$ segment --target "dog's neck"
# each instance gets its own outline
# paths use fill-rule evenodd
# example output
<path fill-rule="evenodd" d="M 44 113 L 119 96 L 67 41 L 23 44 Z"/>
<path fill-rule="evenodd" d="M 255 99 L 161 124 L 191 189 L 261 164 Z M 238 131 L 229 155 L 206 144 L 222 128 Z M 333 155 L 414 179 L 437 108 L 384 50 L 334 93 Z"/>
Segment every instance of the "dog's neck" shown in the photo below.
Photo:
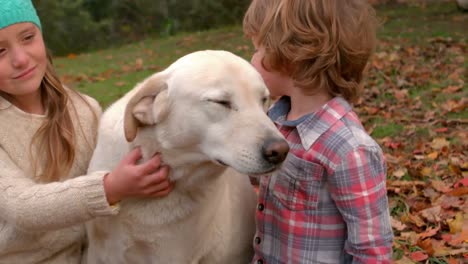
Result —
<path fill-rule="evenodd" d="M 150 140 L 145 139 L 146 133 L 142 131 L 132 143 L 132 148 L 137 146 L 141 147 L 143 157 L 141 161 L 146 161 L 158 153 L 161 154 L 163 164 L 170 167 L 170 179 L 173 181 L 183 181 L 189 184 L 196 178 L 208 176 L 216 177 L 216 175 L 220 175 L 228 168 L 214 163 L 205 156 L 194 150 L 192 151 L 186 148 L 182 149 L 164 147 L 161 143 L 154 139 Z M 203 171 L 203 175 L 198 175 L 197 171 Z M 190 179 L 186 179 L 188 174 L 191 175 Z"/>

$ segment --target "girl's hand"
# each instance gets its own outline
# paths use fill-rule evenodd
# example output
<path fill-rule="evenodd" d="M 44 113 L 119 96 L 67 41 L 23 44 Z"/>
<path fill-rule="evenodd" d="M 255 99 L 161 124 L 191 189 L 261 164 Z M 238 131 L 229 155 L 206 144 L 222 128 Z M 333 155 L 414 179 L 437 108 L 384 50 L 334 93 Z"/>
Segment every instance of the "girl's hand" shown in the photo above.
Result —
<path fill-rule="evenodd" d="M 140 164 L 136 164 L 137 162 L 142 156 L 140 148 L 136 148 L 126 155 L 112 172 L 104 176 L 104 187 L 107 199 L 110 204 L 114 204 L 121 200 L 121 199 L 133 197 L 161 197 L 166 195 L 173 189 L 173 185 L 169 180 L 169 166 L 161 166 L 161 160 L 159 155 L 156 156 L 144 163 Z"/>

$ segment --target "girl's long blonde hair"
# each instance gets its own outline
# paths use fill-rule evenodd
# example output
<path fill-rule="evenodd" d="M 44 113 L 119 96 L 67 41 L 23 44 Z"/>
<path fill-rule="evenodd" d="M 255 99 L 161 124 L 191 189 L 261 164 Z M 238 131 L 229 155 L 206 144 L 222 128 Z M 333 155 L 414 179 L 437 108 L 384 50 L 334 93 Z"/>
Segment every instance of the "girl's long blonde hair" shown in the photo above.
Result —
<path fill-rule="evenodd" d="M 70 98 L 70 93 L 74 93 L 85 102 L 87 106 L 91 108 L 88 102 L 77 92 L 72 89 L 65 88 L 54 69 L 50 52 L 46 52 L 48 60 L 45 75 L 40 86 L 42 97 L 42 102 L 46 110 L 46 119 L 34 136 L 31 145 L 31 156 L 33 159 L 33 169 L 36 174 L 40 161 L 46 161 L 43 165 L 43 170 L 39 180 L 43 182 L 48 182 L 57 181 L 68 176 L 75 159 L 77 149 L 76 142 L 77 136 L 75 126 L 81 126 L 77 117 L 73 116 L 76 113 L 74 105 Z M 35 156 L 32 152 L 33 144 L 37 146 Z M 94 116 L 96 123 L 98 116 Z"/>

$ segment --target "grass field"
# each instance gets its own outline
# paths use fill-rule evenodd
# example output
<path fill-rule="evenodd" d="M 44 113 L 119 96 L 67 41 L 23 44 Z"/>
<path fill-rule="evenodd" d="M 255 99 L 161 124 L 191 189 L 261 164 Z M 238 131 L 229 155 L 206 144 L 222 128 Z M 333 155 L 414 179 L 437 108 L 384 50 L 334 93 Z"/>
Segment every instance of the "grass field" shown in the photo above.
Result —
<path fill-rule="evenodd" d="M 468 104 L 466 45 L 468 33 L 468 13 L 458 11 L 453 1 L 433 4 L 377 6 L 377 13 L 382 23 L 379 33 L 379 45 L 370 65 L 364 85 L 365 93 L 360 103 L 355 106 L 366 128 L 385 150 L 388 166 L 388 180 L 387 185 L 395 236 L 393 257 L 396 263 L 461 263 L 468 260 L 468 205 L 466 201 L 468 196 L 468 114 L 465 108 Z M 204 49 L 226 49 L 249 60 L 253 49 L 249 40 L 244 39 L 240 25 L 203 32 L 180 34 L 172 37 L 149 39 L 124 46 L 77 55 L 72 54 L 54 61 L 66 83 L 94 97 L 105 107 L 122 95 L 145 77 L 164 68 L 179 57 L 192 51 Z"/>

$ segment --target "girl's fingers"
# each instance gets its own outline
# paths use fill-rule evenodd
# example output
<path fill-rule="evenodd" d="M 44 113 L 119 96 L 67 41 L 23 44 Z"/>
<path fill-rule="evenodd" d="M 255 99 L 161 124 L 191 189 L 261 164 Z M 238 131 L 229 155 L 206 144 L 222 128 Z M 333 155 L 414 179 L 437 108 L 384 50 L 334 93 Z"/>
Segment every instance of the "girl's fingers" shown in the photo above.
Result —
<path fill-rule="evenodd" d="M 138 165 L 138 168 L 143 175 L 149 174 L 153 173 L 160 168 L 161 164 L 161 159 L 160 155 L 155 155 L 154 157 L 142 164 Z"/>
<path fill-rule="evenodd" d="M 152 195 L 155 196 L 160 196 L 160 195 L 169 193 L 174 187 L 174 183 L 167 181 L 165 181 L 161 183 L 154 186 L 154 188 L 151 192 Z"/>
<path fill-rule="evenodd" d="M 169 167 L 167 166 L 163 166 L 155 172 L 150 175 L 148 175 L 148 179 L 151 181 L 148 183 L 152 185 L 161 183 L 165 181 L 168 181 L 169 171 Z"/>
<path fill-rule="evenodd" d="M 159 191 L 157 191 L 151 194 L 152 197 L 163 197 L 167 195 L 172 191 L 173 187 L 173 185 L 171 185 L 167 188 Z"/>
<path fill-rule="evenodd" d="M 125 162 L 131 164 L 136 164 L 136 163 L 140 158 L 141 160 L 142 155 L 140 147 L 137 147 L 130 151 L 124 158 Z"/>

